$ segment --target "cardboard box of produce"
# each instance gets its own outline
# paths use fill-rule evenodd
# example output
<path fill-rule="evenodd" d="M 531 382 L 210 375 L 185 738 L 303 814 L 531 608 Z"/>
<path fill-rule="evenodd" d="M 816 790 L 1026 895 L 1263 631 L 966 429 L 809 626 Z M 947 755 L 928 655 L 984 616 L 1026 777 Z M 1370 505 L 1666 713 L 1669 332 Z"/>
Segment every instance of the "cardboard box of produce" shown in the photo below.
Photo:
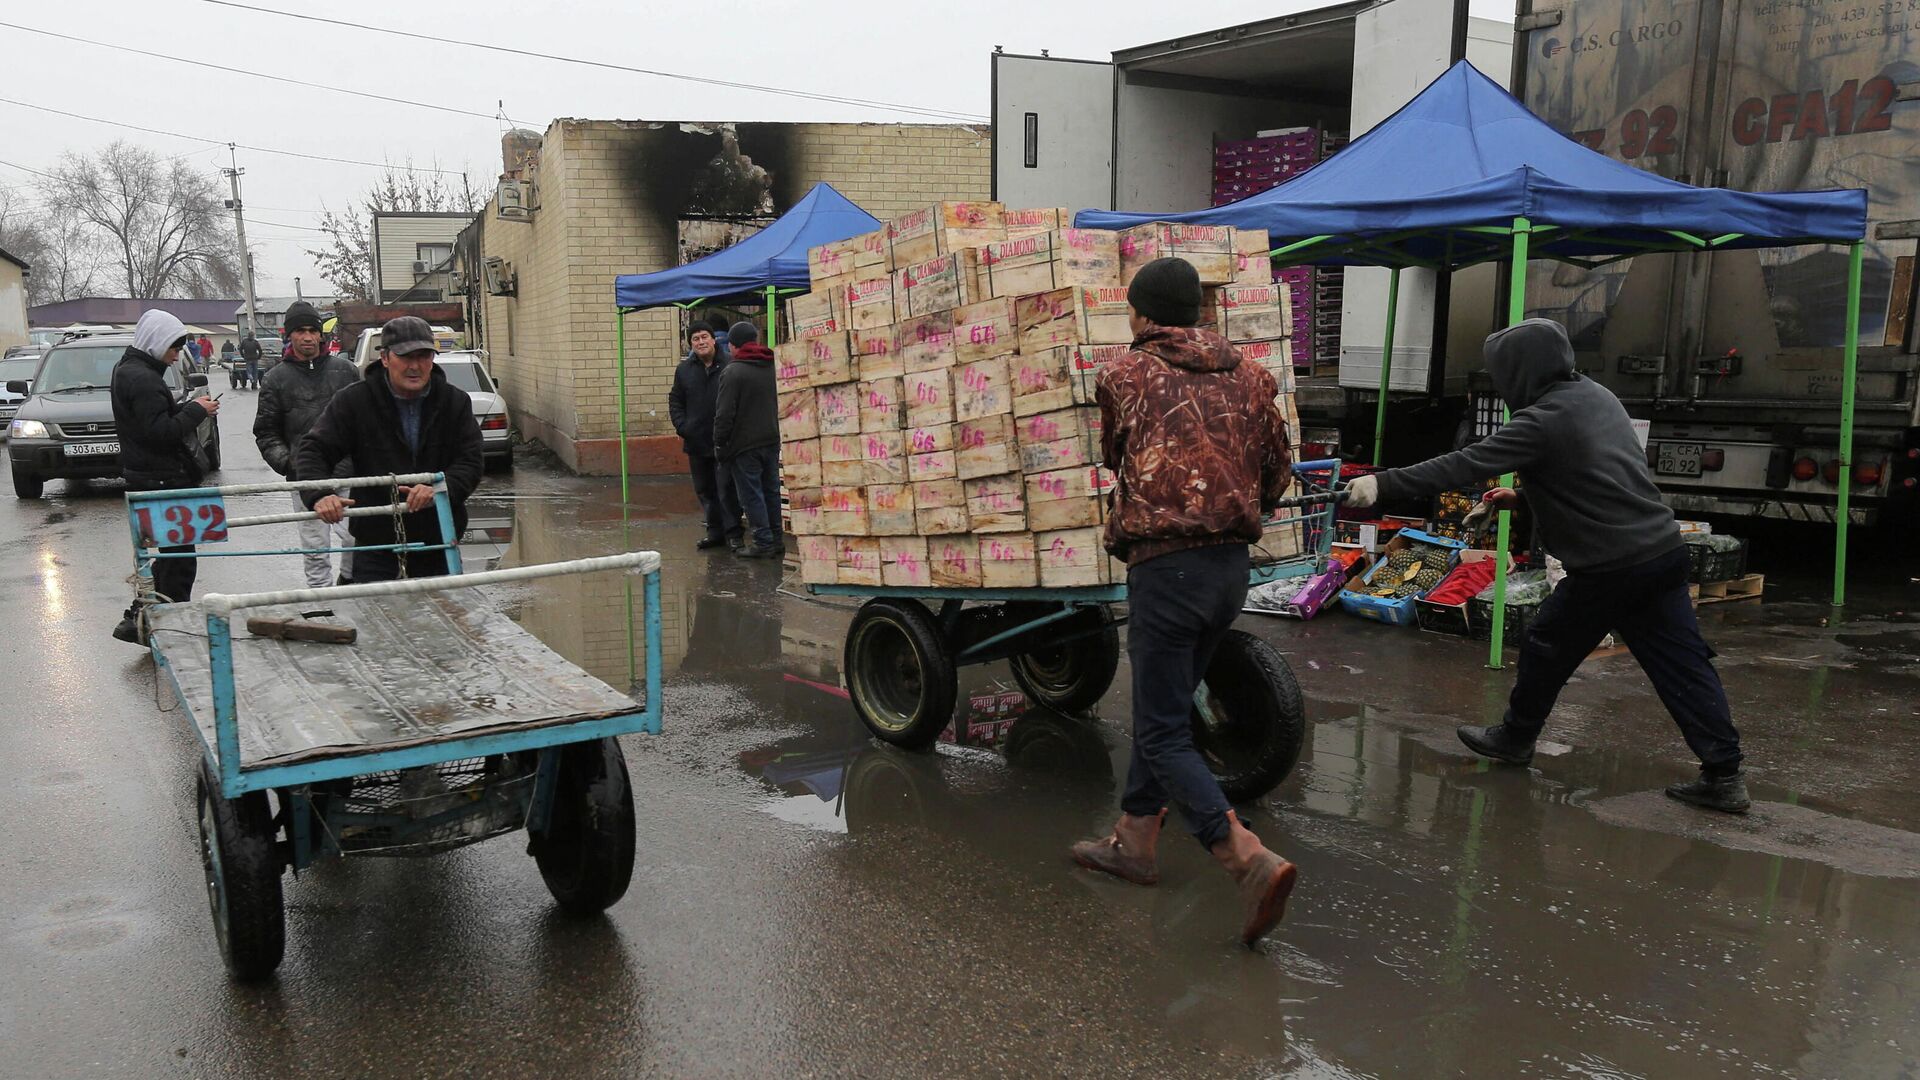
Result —
<path fill-rule="evenodd" d="M 1016 419 L 1017 435 L 1023 473 L 1047 472 L 1101 463 L 1101 411 L 1092 407 L 1072 407 Z"/>
<path fill-rule="evenodd" d="M 822 492 L 818 487 L 788 489 L 787 494 L 790 526 L 795 536 L 816 536 L 825 534 L 822 505 Z"/>
<path fill-rule="evenodd" d="M 804 535 L 799 537 L 799 551 L 801 563 L 801 581 L 807 584 L 838 584 L 838 539 L 823 535 Z"/>
<path fill-rule="evenodd" d="M 1009 358 L 1012 393 L 1012 411 L 1017 416 L 1026 416 L 1056 410 L 1072 404 L 1074 400 L 1069 359 L 1070 346 L 1060 346 L 1033 353 L 1020 353 Z"/>
<path fill-rule="evenodd" d="M 1274 284 L 1228 284 L 1215 290 L 1213 316 L 1216 330 L 1231 342 L 1248 342 L 1284 338 L 1292 332 L 1291 306 L 1288 287 Z"/>
<path fill-rule="evenodd" d="M 827 286 L 788 300 L 789 324 L 793 338 L 798 339 L 845 332 L 849 315 L 847 289 L 840 286 Z"/>

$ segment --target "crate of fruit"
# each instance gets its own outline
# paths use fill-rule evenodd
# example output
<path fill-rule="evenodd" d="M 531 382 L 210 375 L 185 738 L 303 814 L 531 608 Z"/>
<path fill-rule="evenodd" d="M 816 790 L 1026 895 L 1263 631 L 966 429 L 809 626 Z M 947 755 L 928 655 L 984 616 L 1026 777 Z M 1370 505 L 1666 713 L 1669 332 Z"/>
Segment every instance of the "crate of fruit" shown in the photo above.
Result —
<path fill-rule="evenodd" d="M 1453 566 L 1465 544 L 1412 529 L 1401 529 L 1387 542 L 1374 565 L 1339 595 L 1342 608 L 1360 617 L 1393 625 L 1410 625 L 1416 621 L 1415 600 L 1427 594 Z"/>
<path fill-rule="evenodd" d="M 1735 579 L 1745 573 L 1747 561 L 1747 540 L 1720 534 L 1695 534 L 1687 536 L 1687 547 L 1689 562 L 1689 580 L 1699 584 L 1714 583 Z"/>
<path fill-rule="evenodd" d="M 1503 639 L 1506 643 L 1519 644 L 1527 627 L 1551 590 L 1544 569 L 1514 572 L 1508 577 Z M 1476 640 L 1489 640 L 1491 636 L 1493 603 L 1493 585 L 1484 589 L 1468 603 L 1469 636 Z"/>

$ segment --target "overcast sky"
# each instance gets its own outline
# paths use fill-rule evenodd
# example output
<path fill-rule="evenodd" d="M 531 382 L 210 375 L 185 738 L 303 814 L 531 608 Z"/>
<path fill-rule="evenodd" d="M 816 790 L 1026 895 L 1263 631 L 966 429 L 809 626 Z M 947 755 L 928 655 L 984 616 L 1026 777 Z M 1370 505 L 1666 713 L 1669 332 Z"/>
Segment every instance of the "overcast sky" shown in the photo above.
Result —
<path fill-rule="evenodd" d="M 554 118 L 928 122 L 928 117 L 512 56 L 223 6 L 206 0 L 64 0 L 0 7 L 0 20 L 77 38 L 483 114 L 467 116 L 266 80 L 0 27 L 0 97 L 209 140 L 350 158 L 470 170 L 476 188 L 489 188 L 499 168 L 497 110 L 538 131 Z M 1099 4 L 979 0 L 948 6 L 862 0 L 786 4 L 757 0 L 716 0 L 668 5 L 597 0 L 551 4 L 474 0 L 455 5 L 338 0 L 243 0 L 256 7 L 627 65 L 986 117 L 989 106 L 988 56 L 996 44 L 1013 51 L 1105 60 L 1116 49 L 1322 6 L 1329 0 L 1221 0 L 1192 6 L 1153 0 L 1107 0 Z M 324 239 L 312 229 L 323 206 L 340 207 L 365 189 L 379 169 L 242 150 L 240 162 L 261 295 L 289 294 L 297 274 L 307 292 L 328 292 L 303 250 Z M 23 190 L 38 179 L 15 166 L 44 170 L 67 151 L 86 151 L 121 137 L 214 170 L 228 163 L 226 146 L 117 128 L 0 102 L 0 183 Z M 1474 15 L 1511 20 L 1512 0 L 1470 0 Z"/>

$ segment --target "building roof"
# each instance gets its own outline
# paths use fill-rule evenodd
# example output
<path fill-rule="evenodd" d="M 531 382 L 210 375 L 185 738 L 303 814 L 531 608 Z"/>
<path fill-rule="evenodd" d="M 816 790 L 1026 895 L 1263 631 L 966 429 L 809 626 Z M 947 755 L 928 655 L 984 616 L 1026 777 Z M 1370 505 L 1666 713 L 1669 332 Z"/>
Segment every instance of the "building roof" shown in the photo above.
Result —
<path fill-rule="evenodd" d="M 331 295 L 308 295 L 301 296 L 255 297 L 255 313 L 268 313 L 273 314 L 284 313 L 293 303 L 302 300 L 312 305 L 318 310 L 326 310 L 337 305 L 339 297 Z M 237 302 L 237 307 L 229 313 L 228 321 L 244 317 L 246 305 L 244 300 Z"/>
<path fill-rule="evenodd" d="M 102 297 L 84 297 L 71 300 L 33 306 L 28 309 L 28 324 L 38 326 L 63 326 L 73 324 L 134 324 L 144 310 L 155 309 L 165 310 L 185 323 L 204 325 L 233 324 L 234 308 L 239 301 L 228 299 L 203 300 Z"/>
<path fill-rule="evenodd" d="M 0 248 L 0 258 L 12 263 L 19 267 L 24 271 L 30 270 L 30 265 L 23 260 Z"/>

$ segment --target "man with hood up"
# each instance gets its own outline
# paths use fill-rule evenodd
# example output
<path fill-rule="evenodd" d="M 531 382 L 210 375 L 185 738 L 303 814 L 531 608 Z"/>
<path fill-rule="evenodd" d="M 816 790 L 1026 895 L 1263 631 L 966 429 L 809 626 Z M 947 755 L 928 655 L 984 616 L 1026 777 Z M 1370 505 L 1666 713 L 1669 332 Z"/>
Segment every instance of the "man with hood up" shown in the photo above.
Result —
<path fill-rule="evenodd" d="M 295 301 L 284 315 L 284 331 L 290 347 L 286 360 L 269 371 L 262 379 L 253 431 L 258 448 L 267 465 L 286 479 L 319 479 L 299 475 L 294 467 L 294 452 L 329 401 L 340 390 L 360 381 L 352 363 L 343 357 L 327 355 L 322 348 L 322 322 L 316 309 L 306 301 Z M 298 523 L 300 546 L 310 552 L 303 556 L 307 586 L 317 588 L 336 583 L 330 556 L 318 549 L 348 546 L 352 541 L 344 524 L 330 526 L 316 519 Z M 351 476 L 351 463 L 341 462 L 333 475 Z M 299 491 L 291 494 L 297 511 L 307 509 Z M 342 579 L 350 577 L 343 554 Z"/>
<path fill-rule="evenodd" d="M 259 366 L 262 354 L 262 348 L 251 329 L 240 342 L 239 351 L 244 364 L 245 375 L 243 381 L 243 385 L 258 389 L 260 381 Z"/>
<path fill-rule="evenodd" d="M 715 456 L 732 471 L 737 497 L 752 530 L 751 542 L 737 553 L 744 558 L 780 558 L 784 554 L 780 508 L 779 441 L 777 390 L 772 350 L 760 344 L 758 330 L 749 322 L 741 321 L 728 330 L 732 357 L 720 373 L 714 412 L 713 441 Z"/>
<path fill-rule="evenodd" d="M 1420 497 L 1516 471 L 1525 490 L 1495 489 L 1484 498 L 1498 508 L 1512 508 L 1524 497 L 1543 541 L 1569 572 L 1528 625 L 1508 708 L 1501 724 L 1459 727 L 1459 738 L 1478 754 L 1502 762 L 1525 766 L 1557 696 L 1578 665 L 1610 631 L 1619 631 L 1701 764 L 1699 779 L 1667 787 L 1667 795 L 1694 805 L 1740 814 L 1749 808 L 1739 736 L 1688 595 L 1688 557 L 1672 512 L 1661 500 L 1627 413 L 1611 391 L 1575 372 L 1572 346 L 1561 324 L 1533 318 L 1491 335 L 1484 346 L 1487 367 L 1512 416 L 1500 430 L 1477 444 L 1418 465 L 1359 478 L 1350 485 L 1352 506 L 1366 507 L 1378 499 Z"/>
<path fill-rule="evenodd" d="M 219 402 L 202 394 L 191 402 L 180 402 L 164 378 L 165 369 L 183 358 L 189 334 L 175 315 L 156 309 L 143 312 L 136 326 L 133 343 L 115 365 L 111 378 L 111 400 L 120 448 L 120 468 L 131 492 L 195 487 L 206 470 L 193 448 L 201 422 L 219 412 Z M 195 558 L 165 558 L 152 560 L 154 591 L 167 602 L 189 601 L 197 572 Z M 112 633 L 116 639 L 144 644 L 137 599 Z M 160 548 L 161 553 L 183 553 L 195 550 L 191 545 Z"/>
<path fill-rule="evenodd" d="M 1251 946 L 1279 923 L 1296 877 L 1295 865 L 1272 852 L 1241 823 L 1192 739 L 1192 698 L 1220 642 L 1244 605 L 1250 573 L 1249 544 L 1261 538 L 1263 519 L 1292 483 L 1291 454 L 1274 378 L 1216 333 L 1196 328 L 1203 294 L 1196 268 L 1181 259 L 1161 258 L 1144 266 L 1129 286 L 1133 351 L 1103 367 L 1096 381 L 1104 462 L 1117 476 L 1104 536 L 1107 550 L 1127 563 L 1134 739 L 1120 817 L 1109 836 L 1074 844 L 1072 854 L 1078 864 L 1142 885 L 1156 884 L 1156 843 L 1169 806 L 1178 809 L 1189 830 L 1237 883 L 1244 907 L 1241 941 Z"/>

